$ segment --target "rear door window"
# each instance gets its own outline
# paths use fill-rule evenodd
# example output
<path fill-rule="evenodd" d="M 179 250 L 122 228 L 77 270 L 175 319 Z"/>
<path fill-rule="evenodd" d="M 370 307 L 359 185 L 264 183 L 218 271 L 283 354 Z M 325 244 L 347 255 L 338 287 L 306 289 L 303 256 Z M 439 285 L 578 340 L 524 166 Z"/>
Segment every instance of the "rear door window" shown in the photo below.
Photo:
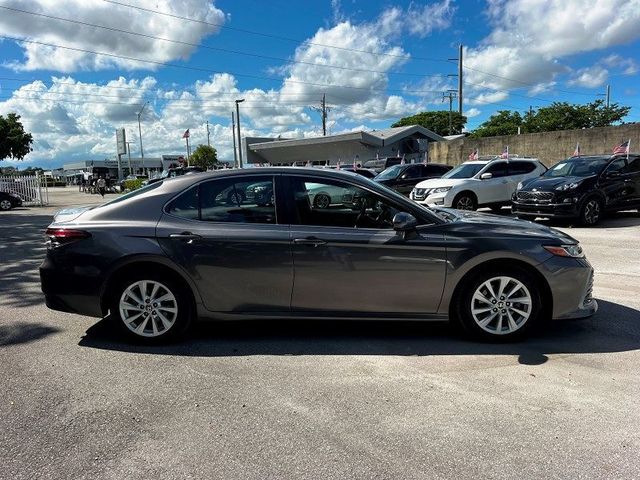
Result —
<path fill-rule="evenodd" d="M 536 168 L 536 164 L 532 162 L 518 161 L 510 161 L 509 164 L 509 175 L 520 175 L 527 174 L 533 172 Z"/>
<path fill-rule="evenodd" d="M 497 178 L 504 177 L 508 175 L 507 162 L 494 162 L 489 167 L 484 173 L 491 173 L 493 178 Z"/>

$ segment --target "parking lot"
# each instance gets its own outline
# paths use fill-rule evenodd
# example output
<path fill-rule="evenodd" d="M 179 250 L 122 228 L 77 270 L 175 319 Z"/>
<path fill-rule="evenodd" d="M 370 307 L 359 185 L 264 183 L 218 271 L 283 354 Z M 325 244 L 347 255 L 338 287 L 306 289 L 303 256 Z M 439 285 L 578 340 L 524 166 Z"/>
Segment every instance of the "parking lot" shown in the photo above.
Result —
<path fill-rule="evenodd" d="M 103 321 L 47 310 L 40 292 L 37 268 L 45 252 L 42 234 L 54 211 L 65 206 L 101 202 L 101 197 L 62 188 L 51 193 L 51 207 L 17 209 L 0 214 L 0 407 L 0 478 L 369 478 L 637 478 L 640 474 L 640 415 L 638 411 L 640 356 L 640 213 L 617 213 L 593 228 L 558 227 L 580 240 L 596 272 L 594 292 L 601 310 L 589 320 L 557 322 L 527 341 L 505 345 L 476 343 L 459 336 L 445 324 L 255 322 L 199 325 L 183 343 L 158 347 L 140 347 L 122 342 Z"/>

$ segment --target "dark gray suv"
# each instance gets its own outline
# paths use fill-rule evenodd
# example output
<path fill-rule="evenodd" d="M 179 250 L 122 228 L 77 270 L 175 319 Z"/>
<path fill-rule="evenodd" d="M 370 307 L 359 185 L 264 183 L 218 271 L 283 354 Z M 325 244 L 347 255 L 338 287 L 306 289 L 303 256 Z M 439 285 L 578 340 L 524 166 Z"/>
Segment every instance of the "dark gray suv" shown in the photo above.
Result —
<path fill-rule="evenodd" d="M 151 342 L 169 339 L 183 332 L 194 318 L 235 319 L 318 319 L 455 320 L 472 333 L 482 338 L 505 340 L 523 336 L 545 318 L 578 318 L 593 314 L 598 307 L 591 295 L 593 271 L 576 240 L 557 230 L 529 222 L 485 214 L 424 207 L 379 184 L 356 174 L 329 170 L 284 167 L 221 171 L 164 180 L 95 208 L 60 211 L 46 232 L 48 251 L 40 272 L 47 305 L 53 309 L 98 317 L 109 315 L 116 327 L 137 340 Z M 337 192 L 330 202 L 319 205 L 309 195 L 320 188 Z"/>

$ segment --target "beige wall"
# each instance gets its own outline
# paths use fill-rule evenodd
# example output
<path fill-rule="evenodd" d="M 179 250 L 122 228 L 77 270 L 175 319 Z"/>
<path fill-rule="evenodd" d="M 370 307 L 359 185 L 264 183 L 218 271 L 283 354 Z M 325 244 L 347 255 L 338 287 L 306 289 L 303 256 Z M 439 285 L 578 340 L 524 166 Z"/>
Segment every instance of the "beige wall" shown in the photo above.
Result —
<path fill-rule="evenodd" d="M 505 146 L 508 145 L 510 154 L 537 157 L 549 166 L 571 155 L 578 141 L 583 155 L 610 153 L 614 147 L 627 139 L 631 139 L 631 152 L 640 151 L 640 123 L 626 125 L 578 130 L 572 130 L 516 135 L 490 137 L 475 139 L 469 137 L 450 141 L 430 143 L 429 148 L 431 162 L 447 163 L 451 165 L 456 165 L 467 160 L 470 152 L 478 147 L 480 155 L 500 154 Z"/>

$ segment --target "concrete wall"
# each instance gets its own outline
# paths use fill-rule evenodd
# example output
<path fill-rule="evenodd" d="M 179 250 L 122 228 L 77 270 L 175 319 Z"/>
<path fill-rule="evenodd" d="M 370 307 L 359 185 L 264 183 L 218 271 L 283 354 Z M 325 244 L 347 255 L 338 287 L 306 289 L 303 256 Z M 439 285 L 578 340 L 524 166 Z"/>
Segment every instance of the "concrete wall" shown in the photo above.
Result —
<path fill-rule="evenodd" d="M 478 147 L 480 156 L 487 155 L 500 154 L 508 144 L 510 154 L 537 157 L 549 166 L 572 155 L 575 149 L 576 143 L 580 143 L 582 155 L 611 153 L 613 148 L 627 139 L 631 139 L 631 152 L 640 151 L 640 123 L 626 125 L 586 129 L 490 137 L 475 139 L 466 137 L 461 139 L 444 142 L 429 143 L 431 161 L 456 165 L 467 160 L 470 152 Z"/>

